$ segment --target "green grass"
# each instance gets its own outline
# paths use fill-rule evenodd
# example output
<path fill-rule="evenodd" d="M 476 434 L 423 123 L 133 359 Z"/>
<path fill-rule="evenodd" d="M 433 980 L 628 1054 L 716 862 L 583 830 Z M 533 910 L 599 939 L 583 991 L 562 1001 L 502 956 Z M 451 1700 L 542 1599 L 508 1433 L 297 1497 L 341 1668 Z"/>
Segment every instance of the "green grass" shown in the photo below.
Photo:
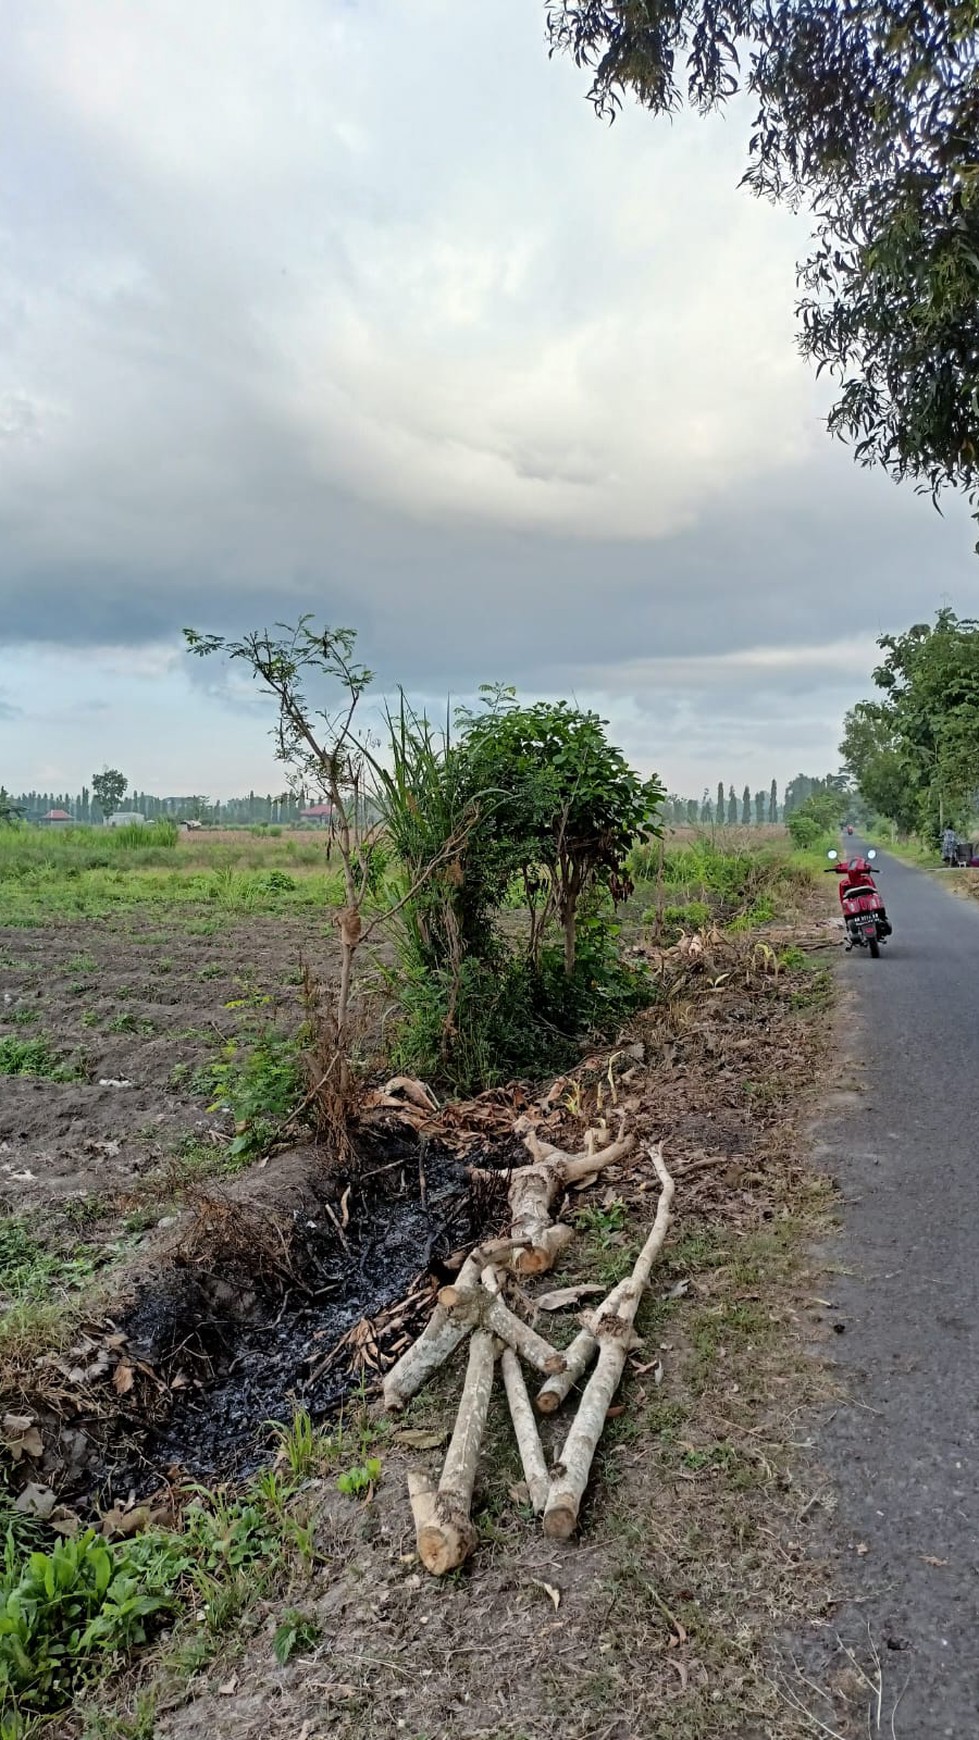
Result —
<path fill-rule="evenodd" d="M 30 926 L 57 917 L 102 917 L 112 913 L 180 907 L 213 907 L 216 914 L 308 912 L 343 904 L 341 875 L 326 866 L 324 845 L 302 840 L 242 835 L 232 840 L 171 840 L 168 825 L 159 827 L 112 830 L 69 829 L 57 834 L 30 828 L 0 830 L 0 922 Z M 95 971 L 95 961 L 79 956 L 71 965 L 78 973 Z"/>
<path fill-rule="evenodd" d="M 0 1036 L 0 1076 L 46 1079 L 58 1082 L 67 1082 L 85 1079 L 85 1072 L 78 1062 L 67 1060 L 57 1054 L 47 1036 L 41 1034 L 25 1040 L 14 1035 Z"/>
<path fill-rule="evenodd" d="M 20 1215 L 0 1219 L 0 1298 L 13 1305 L 34 1305 L 50 1301 L 54 1293 L 76 1290 L 86 1284 L 100 1268 L 118 1254 L 118 1246 L 88 1246 L 75 1242 L 66 1250 L 49 1249 L 36 1237 L 31 1220 Z"/>

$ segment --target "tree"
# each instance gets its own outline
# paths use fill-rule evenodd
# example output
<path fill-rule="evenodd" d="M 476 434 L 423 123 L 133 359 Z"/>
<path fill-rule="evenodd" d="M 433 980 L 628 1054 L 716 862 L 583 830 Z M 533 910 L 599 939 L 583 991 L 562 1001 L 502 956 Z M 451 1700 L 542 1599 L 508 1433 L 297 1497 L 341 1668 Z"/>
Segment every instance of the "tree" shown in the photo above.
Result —
<path fill-rule="evenodd" d="M 764 790 L 760 790 L 755 793 L 754 804 L 756 825 L 760 826 L 764 825 L 766 816 L 767 795 Z"/>
<path fill-rule="evenodd" d="M 546 921 L 534 896 L 541 870 L 546 877 L 543 911 L 551 903 L 563 934 L 565 974 L 570 977 L 575 967 L 578 916 L 583 899 L 591 888 L 603 887 L 617 900 L 628 891 L 625 858 L 637 838 L 660 835 L 659 813 L 666 793 L 656 777 L 643 781 L 605 736 L 606 723 L 593 712 L 580 710 L 563 701 L 521 707 L 511 689 L 492 687 L 484 690 L 481 711 L 463 710 L 457 717 L 461 729 L 460 750 L 472 770 L 472 792 L 485 794 L 493 806 L 493 824 L 498 840 L 510 842 L 532 911 L 537 905 L 539 933 Z"/>
<path fill-rule="evenodd" d="M 725 822 L 725 791 L 723 781 L 718 781 L 715 815 L 718 826 Z"/>
<path fill-rule="evenodd" d="M 749 785 L 746 784 L 743 791 L 742 800 L 741 821 L 743 826 L 750 826 L 752 818 L 752 799 Z"/>
<path fill-rule="evenodd" d="M 909 8 L 888 0 L 817 0 L 804 6 L 793 0 L 643 0 L 642 4 L 592 0 L 548 0 L 547 17 L 551 52 L 566 52 L 593 74 L 590 96 L 599 114 L 612 119 L 628 92 L 654 113 L 673 113 L 686 99 L 700 114 L 721 107 L 740 91 L 750 91 L 756 104 L 744 181 L 756 194 L 815 211 L 817 227 L 811 254 L 801 267 L 801 347 L 820 370 L 828 369 L 842 385 L 828 426 L 853 445 L 859 462 L 882 464 L 896 477 L 913 476 L 936 493 L 947 484 L 964 486 L 975 499 L 979 482 L 979 195 L 975 143 L 979 128 L 976 0 L 923 0 Z"/>
<path fill-rule="evenodd" d="M 278 717 L 272 733 L 277 757 L 294 788 L 323 794 L 333 807 L 346 904 L 335 917 L 340 941 L 340 968 L 324 1049 L 329 1054 L 324 1071 L 311 1090 L 307 1103 L 316 1103 L 341 1158 L 349 1149 L 349 1121 L 352 1104 L 351 1002 L 355 956 L 375 929 L 392 916 L 392 908 L 384 907 L 364 923 L 364 905 L 376 882 L 369 830 L 365 828 L 365 787 L 368 767 L 383 785 L 393 779 L 389 770 L 382 768 L 354 731 L 355 715 L 374 674 L 356 658 L 356 631 L 348 628 L 317 628 L 308 614 L 294 626 L 279 624 L 277 635 L 265 630 L 250 633 L 237 642 L 185 628 L 184 636 L 194 656 L 218 655 L 242 662 L 277 705 Z M 459 855 L 465 828 L 443 840 L 440 851 L 420 869 L 393 910 L 406 905 L 444 862 Z M 309 684 L 334 697 L 332 705 L 317 709 L 307 697 Z"/>
<path fill-rule="evenodd" d="M 23 813 L 22 807 L 14 803 L 13 799 L 4 787 L 0 785 L 0 826 L 10 826 L 22 821 Z"/>
<path fill-rule="evenodd" d="M 713 821 L 713 805 L 707 790 L 705 789 L 701 802 L 700 809 L 700 822 L 704 825 L 710 825 Z"/>
<path fill-rule="evenodd" d="M 696 799 L 691 799 L 687 801 L 686 812 L 686 820 L 688 826 L 696 826 L 698 821 L 698 805 Z"/>
<path fill-rule="evenodd" d="M 119 770 L 106 767 L 100 772 L 92 776 L 92 793 L 101 810 L 103 817 L 107 820 L 118 811 L 125 797 L 128 786 L 127 777 Z"/>
<path fill-rule="evenodd" d="M 777 824 L 779 818 L 778 813 L 778 793 L 777 782 L 774 778 L 771 783 L 769 798 L 768 820 L 771 825 Z"/>
<path fill-rule="evenodd" d="M 733 784 L 729 787 L 727 807 L 727 821 L 729 825 L 736 825 L 738 820 L 738 807 L 736 794 Z"/>
<path fill-rule="evenodd" d="M 874 682 L 883 693 L 881 701 L 860 703 L 847 715 L 841 752 L 865 799 L 905 830 L 917 825 L 935 834 L 949 821 L 958 824 L 966 820 L 979 795 L 979 622 L 959 618 L 949 609 L 938 612 L 934 625 L 918 624 L 901 635 L 883 635 L 877 642 L 886 656 L 874 673 Z"/>

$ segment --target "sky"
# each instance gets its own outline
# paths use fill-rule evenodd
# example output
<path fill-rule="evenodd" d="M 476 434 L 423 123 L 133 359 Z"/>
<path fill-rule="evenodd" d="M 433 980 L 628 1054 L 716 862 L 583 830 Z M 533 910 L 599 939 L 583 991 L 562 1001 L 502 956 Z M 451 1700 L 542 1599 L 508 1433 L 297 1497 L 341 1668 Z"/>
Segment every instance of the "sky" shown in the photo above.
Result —
<path fill-rule="evenodd" d="M 0 24 L 0 779 L 10 789 L 75 790 L 105 763 L 121 766 L 137 790 L 218 794 L 282 788 L 268 739 L 270 704 L 182 650 L 184 625 L 230 634 L 300 616 L 355 626 L 379 689 L 438 709 L 487 681 L 512 681 L 529 697 L 571 696 L 599 709 L 634 762 L 682 793 L 834 768 L 842 712 L 869 688 L 877 635 L 927 617 L 943 604 L 979 614 L 975 527 L 953 499 L 941 517 L 911 489 L 859 468 L 823 428 L 829 397 L 794 348 L 795 260 L 806 251 L 806 223 L 739 190 L 748 116 L 658 121 L 628 108 L 611 129 L 593 117 L 582 72 L 546 56 L 542 6 L 527 0 L 277 0 L 6 0 Z"/>

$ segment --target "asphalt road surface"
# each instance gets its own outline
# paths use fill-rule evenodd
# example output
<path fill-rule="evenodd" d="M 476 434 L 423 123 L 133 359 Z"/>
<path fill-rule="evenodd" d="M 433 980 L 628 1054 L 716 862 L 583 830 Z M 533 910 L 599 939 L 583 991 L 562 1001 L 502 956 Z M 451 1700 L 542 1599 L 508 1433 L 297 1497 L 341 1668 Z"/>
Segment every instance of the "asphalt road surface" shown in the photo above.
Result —
<path fill-rule="evenodd" d="M 847 1369 L 852 1398 L 825 1427 L 820 1450 L 837 1490 L 847 1577 L 855 1599 L 842 1618 L 842 1634 L 866 1661 L 871 1637 L 882 1662 L 884 1694 L 881 1734 L 890 1735 L 893 1705 L 904 1687 L 892 1729 L 898 1740 L 979 1740 L 979 902 L 955 896 L 942 880 L 881 855 L 879 886 L 895 931 L 878 960 L 856 949 L 842 962 L 844 1027 L 854 1017 L 848 1040 L 857 1089 L 821 1132 L 844 1197 L 843 1232 L 833 1255 L 848 1272 L 826 1281 L 838 1332 L 833 1350 Z"/>

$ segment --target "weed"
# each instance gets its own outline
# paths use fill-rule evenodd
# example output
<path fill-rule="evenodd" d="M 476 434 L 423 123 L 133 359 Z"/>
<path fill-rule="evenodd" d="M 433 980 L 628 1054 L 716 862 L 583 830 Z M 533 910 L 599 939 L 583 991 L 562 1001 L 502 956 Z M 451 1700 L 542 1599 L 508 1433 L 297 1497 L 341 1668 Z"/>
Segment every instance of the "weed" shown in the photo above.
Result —
<path fill-rule="evenodd" d="M 575 1217 L 576 1223 L 581 1229 L 593 1236 L 600 1249 L 605 1250 L 626 1225 L 627 1213 L 624 1203 L 614 1202 L 605 1207 L 588 1206 L 580 1209 Z"/>
<path fill-rule="evenodd" d="M 106 1032 L 114 1034 L 137 1034 L 143 1037 L 148 1037 L 156 1032 L 155 1024 L 148 1018 L 138 1017 L 130 1012 L 124 1012 L 111 1019 L 106 1026 Z"/>
<path fill-rule="evenodd" d="M 213 1097 L 208 1111 L 227 1110 L 234 1117 L 236 1132 L 229 1149 L 232 1157 L 262 1152 L 276 1136 L 282 1123 L 296 1108 L 303 1095 L 296 1040 L 270 1026 L 259 1033 L 248 1047 L 231 1040 L 223 1048 L 219 1058 L 195 1073 L 192 1086 L 201 1087 Z"/>
<path fill-rule="evenodd" d="M 97 961 L 90 955 L 82 953 L 72 956 L 67 963 L 68 969 L 77 974 L 89 974 L 97 971 Z"/>
<path fill-rule="evenodd" d="M 86 1072 L 77 1064 L 59 1058 L 53 1050 L 49 1039 L 42 1035 L 23 1041 L 12 1034 L 0 1038 L 0 1076 L 17 1076 L 47 1079 L 58 1082 L 83 1080 Z"/>
<path fill-rule="evenodd" d="M 198 970 L 197 977 L 203 981 L 220 977 L 224 974 L 226 969 L 220 964 L 211 962 L 206 964 Z"/>
<path fill-rule="evenodd" d="M 272 1421 L 268 1423 L 278 1447 L 278 1458 L 285 1462 L 294 1477 L 303 1478 L 309 1476 L 320 1462 L 329 1446 L 329 1440 L 317 1431 L 307 1410 L 302 1409 L 297 1411 L 290 1424 Z"/>
<path fill-rule="evenodd" d="M 33 1551 L 25 1559 L 18 1551 L 13 1532 L 8 1532 L 0 1577 L 0 1711 L 10 1736 L 18 1732 L 12 1721 L 48 1716 L 67 1706 L 79 1685 L 96 1675 L 113 1658 L 146 1641 L 148 1622 L 175 1608 L 174 1588 L 189 1563 L 170 1537 L 150 1533 L 120 1547 L 113 1547 L 90 1530 L 76 1538 L 57 1542 L 49 1552 Z"/>
<path fill-rule="evenodd" d="M 363 1465 L 356 1465 L 343 1472 L 337 1479 L 337 1487 L 340 1492 L 349 1496 L 358 1496 L 362 1493 L 367 1493 L 375 1486 L 381 1477 L 382 1465 L 378 1458 L 368 1458 Z"/>
<path fill-rule="evenodd" d="M 71 1252 L 63 1254 L 46 1249 L 33 1236 L 28 1221 L 22 1217 L 10 1216 L 0 1222 L 0 1295 L 11 1304 L 27 1305 L 42 1304 L 49 1299 L 54 1288 L 77 1288 L 89 1280 L 100 1266 L 113 1252 L 103 1247 L 73 1246 Z M 6 1331 L 6 1316 L 1 1323 Z"/>
<path fill-rule="evenodd" d="M 276 1629 L 273 1640 L 273 1653 L 280 1666 L 284 1666 L 298 1650 L 307 1651 L 314 1647 L 322 1635 L 321 1627 L 315 1617 L 303 1614 L 299 1609 L 287 1609 Z"/>
<path fill-rule="evenodd" d="M 33 1007 L 23 1005 L 14 1009 L 8 1018 L 13 1025 L 20 1026 L 32 1025 L 40 1018 L 40 1011 Z"/>

